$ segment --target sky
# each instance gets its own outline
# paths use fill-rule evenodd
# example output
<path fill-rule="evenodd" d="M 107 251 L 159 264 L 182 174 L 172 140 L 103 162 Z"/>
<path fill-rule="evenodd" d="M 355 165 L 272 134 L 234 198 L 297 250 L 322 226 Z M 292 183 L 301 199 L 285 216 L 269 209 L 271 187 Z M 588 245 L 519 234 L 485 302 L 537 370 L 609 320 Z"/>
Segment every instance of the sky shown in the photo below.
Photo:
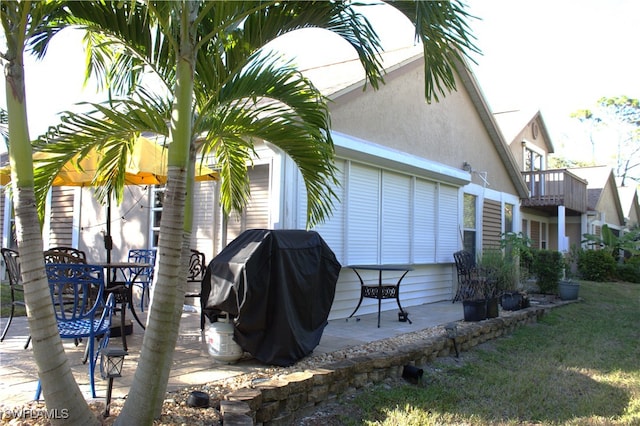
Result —
<path fill-rule="evenodd" d="M 640 24 L 640 0 L 466 0 L 470 13 L 482 19 L 471 21 L 472 31 L 483 54 L 473 56 L 477 63 L 471 67 L 493 112 L 516 109 L 541 110 L 557 152 L 579 155 L 579 138 L 576 120 L 569 117 L 573 111 L 594 107 L 598 98 L 624 95 L 640 99 L 640 56 L 638 52 L 637 29 Z M 73 108 L 76 101 L 100 101 L 93 84 L 83 90 L 84 72 L 84 58 L 80 44 L 81 34 L 75 31 L 61 33 L 43 62 L 27 61 L 26 68 L 28 113 L 32 139 L 46 130 L 50 124 L 56 124 L 56 113 Z M 389 12 L 386 7 L 369 13 L 375 27 L 379 28 L 386 47 L 391 48 L 413 44 L 413 32 L 409 23 L 400 16 Z M 331 42 L 312 35 L 313 40 L 297 36 L 288 41 L 292 49 L 298 48 L 299 61 L 305 66 L 317 59 L 322 52 L 330 52 L 339 58 L 352 53 L 342 46 L 330 49 Z M 6 99 L 2 96 L 0 106 L 6 107 Z M 0 89 L 5 91 L 3 78 Z"/>
<path fill-rule="evenodd" d="M 557 151 L 576 158 L 583 152 L 591 152 L 580 148 L 586 143 L 582 129 L 578 129 L 577 120 L 570 118 L 570 114 L 580 109 L 592 109 L 601 97 L 627 96 L 640 99 L 640 56 L 638 52 L 638 26 L 640 22 L 640 2 L 633 0 L 539 0 L 535 1 L 515 0 L 469 0 L 470 12 L 483 19 L 473 24 L 474 33 L 478 38 L 477 43 L 483 52 L 473 69 L 493 112 L 525 108 L 540 109 Z"/>

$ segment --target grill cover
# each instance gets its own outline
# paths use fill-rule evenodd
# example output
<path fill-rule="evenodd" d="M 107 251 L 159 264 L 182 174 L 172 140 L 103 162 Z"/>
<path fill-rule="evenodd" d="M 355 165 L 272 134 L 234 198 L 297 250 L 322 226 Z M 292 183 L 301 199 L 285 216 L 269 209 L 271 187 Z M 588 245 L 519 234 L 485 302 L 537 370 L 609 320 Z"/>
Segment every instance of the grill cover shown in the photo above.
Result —
<path fill-rule="evenodd" d="M 261 362 L 281 366 L 288 366 L 311 353 L 319 343 L 334 299 L 336 284 L 341 267 L 332 251 L 317 232 L 298 230 L 269 230 L 254 229 L 245 231 L 220 252 L 209 264 L 202 283 L 202 302 L 205 315 L 214 322 L 220 312 L 226 312 L 235 318 L 234 340 L 247 352 Z"/>

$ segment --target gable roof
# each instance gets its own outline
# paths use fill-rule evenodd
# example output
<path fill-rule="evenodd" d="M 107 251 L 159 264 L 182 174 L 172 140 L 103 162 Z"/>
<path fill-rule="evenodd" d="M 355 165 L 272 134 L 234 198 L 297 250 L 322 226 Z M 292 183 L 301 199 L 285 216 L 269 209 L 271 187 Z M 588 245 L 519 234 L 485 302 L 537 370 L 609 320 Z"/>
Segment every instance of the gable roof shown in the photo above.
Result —
<path fill-rule="evenodd" d="M 546 125 L 540 111 L 524 110 L 512 110 L 508 111 L 495 112 L 494 116 L 506 140 L 509 144 L 515 142 L 515 138 L 528 126 L 536 120 L 539 124 L 539 129 L 544 140 L 547 149 L 547 153 L 554 153 L 554 147 L 552 142 Z"/>
<path fill-rule="evenodd" d="M 626 222 L 629 225 L 637 224 L 640 217 L 640 207 L 637 188 L 636 186 L 617 186 L 619 196 Z"/>
<path fill-rule="evenodd" d="M 624 223 L 624 212 L 621 203 L 613 171 L 609 166 L 594 166 L 592 167 L 569 168 L 568 170 L 587 181 L 587 201 L 588 209 L 592 211 L 598 211 L 606 206 L 598 205 L 607 190 L 610 190 L 613 196 L 615 205 L 615 209 L 619 217 L 620 223 Z"/>

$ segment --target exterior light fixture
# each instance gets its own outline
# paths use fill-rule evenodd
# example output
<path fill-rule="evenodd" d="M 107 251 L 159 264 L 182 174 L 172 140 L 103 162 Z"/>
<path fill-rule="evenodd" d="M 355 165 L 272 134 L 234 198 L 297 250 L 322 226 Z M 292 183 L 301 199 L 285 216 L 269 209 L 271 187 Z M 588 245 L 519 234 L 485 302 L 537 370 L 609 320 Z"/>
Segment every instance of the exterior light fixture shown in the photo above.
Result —
<path fill-rule="evenodd" d="M 109 379 L 108 384 L 107 397 L 103 417 L 109 417 L 110 413 L 110 407 L 113 384 L 113 379 L 116 377 L 121 377 L 124 360 L 125 356 L 129 354 L 124 350 L 120 348 L 104 348 L 101 352 L 100 371 L 102 379 Z"/>

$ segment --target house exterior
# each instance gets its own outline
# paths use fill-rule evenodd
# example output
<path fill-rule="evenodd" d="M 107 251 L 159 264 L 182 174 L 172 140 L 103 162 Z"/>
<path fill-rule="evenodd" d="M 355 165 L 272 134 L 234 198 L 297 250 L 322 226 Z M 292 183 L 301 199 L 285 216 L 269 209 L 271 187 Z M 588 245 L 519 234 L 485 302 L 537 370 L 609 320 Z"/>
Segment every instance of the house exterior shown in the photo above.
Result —
<path fill-rule="evenodd" d="M 554 148 L 542 116 L 539 112 L 515 111 L 494 114 L 509 145 L 511 153 L 515 157 L 530 196 L 521 199 L 521 231 L 531 239 L 533 247 L 539 249 L 550 249 L 566 252 L 573 246 L 580 247 L 583 235 L 587 230 L 587 181 L 572 170 L 562 169 L 551 170 L 547 168 L 549 154 L 554 153 Z"/>
<path fill-rule="evenodd" d="M 626 228 L 625 213 L 623 210 L 613 171 L 610 166 L 595 166 L 568 169 L 573 173 L 587 181 L 588 203 L 588 210 L 586 214 L 587 229 L 586 232 L 590 234 L 600 235 L 600 230 L 605 223 L 616 235 L 621 235 Z"/>
<path fill-rule="evenodd" d="M 636 228 L 640 225 L 640 202 L 638 198 L 638 193 L 636 185 L 630 186 L 618 186 L 617 188 L 623 211 L 627 228 L 631 229 Z"/>
<path fill-rule="evenodd" d="M 365 90 L 358 63 L 341 63 L 309 71 L 309 76 L 329 97 L 339 185 L 333 188 L 338 196 L 331 218 L 315 228 L 330 246 L 343 266 L 330 318 L 347 318 L 353 310 L 360 296 L 359 281 L 349 264 L 409 263 L 415 268 L 403 280 L 401 293 L 402 305 L 408 310 L 425 303 L 452 299 L 455 292 L 453 253 L 462 248 L 478 253 L 482 248 L 497 246 L 503 232 L 519 232 L 528 219 L 520 212 L 521 201 L 530 195 L 518 159 L 510 148 L 490 111 L 473 74 L 464 67 L 459 67 L 457 91 L 431 104 L 425 103 L 423 59 L 420 55 L 405 57 L 387 68 L 386 83 L 378 91 Z M 252 197 L 249 206 L 241 215 L 223 219 L 218 204 L 218 182 L 197 182 L 195 223 L 191 246 L 204 252 L 209 260 L 243 230 L 252 228 L 301 229 L 306 227 L 306 195 L 300 174 L 290 159 L 267 143 L 256 145 L 258 156 L 249 172 Z M 95 203 L 91 188 L 53 188 L 44 246 L 72 245 L 86 251 L 89 259 L 104 261 L 103 236 L 106 218 L 105 208 Z M 129 248 L 153 247 L 156 242 L 162 203 L 162 188 L 127 187 L 125 201 L 112 215 L 113 260 L 124 259 Z M 377 302 L 365 299 L 358 314 L 377 312 Z M 383 310 L 398 309 L 394 300 L 383 301 Z M 10 228 L 5 224 L 3 242 L 8 246 Z M 387 278 L 394 281 L 399 277 L 390 272 Z M 378 277 L 373 273 L 363 277 L 372 280 Z"/>

